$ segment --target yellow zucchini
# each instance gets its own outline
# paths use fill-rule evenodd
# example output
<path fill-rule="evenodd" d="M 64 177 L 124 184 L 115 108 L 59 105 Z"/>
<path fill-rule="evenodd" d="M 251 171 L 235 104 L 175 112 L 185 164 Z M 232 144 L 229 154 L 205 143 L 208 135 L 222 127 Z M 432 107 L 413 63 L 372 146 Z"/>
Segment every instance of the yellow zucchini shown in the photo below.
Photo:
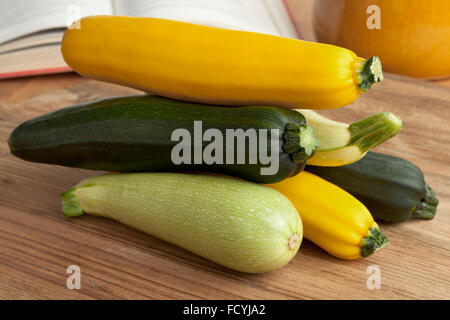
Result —
<path fill-rule="evenodd" d="M 369 256 L 386 245 L 389 241 L 381 232 L 379 227 L 366 207 L 349 193 L 329 182 L 308 172 L 302 172 L 296 176 L 268 186 L 273 188 L 285 195 L 294 204 L 302 219 L 304 236 L 331 254 L 342 259 L 351 260 Z"/>
<path fill-rule="evenodd" d="M 335 121 L 324 117 L 312 110 L 301 109 L 297 109 L 306 119 L 308 124 L 313 127 L 315 135 L 319 141 L 319 146 L 312 157 L 307 160 L 308 165 L 333 167 L 346 165 L 358 161 L 371 149 L 379 145 L 393 137 L 402 130 L 402 121 L 400 117 L 388 112 L 382 112 L 350 124 Z"/>
<path fill-rule="evenodd" d="M 363 92 L 368 90 L 373 84 L 383 79 L 380 61 L 376 56 L 367 60 L 357 56 L 350 50 L 326 44 L 315 43 L 250 32 L 227 30 L 162 19 L 110 16 L 83 17 L 79 23 L 80 28 L 69 28 L 65 33 L 62 44 L 62 53 L 67 64 L 80 74 L 91 78 L 125 85 L 156 94 L 182 100 L 225 105 L 264 105 L 324 109 L 342 107 L 352 102 Z"/>

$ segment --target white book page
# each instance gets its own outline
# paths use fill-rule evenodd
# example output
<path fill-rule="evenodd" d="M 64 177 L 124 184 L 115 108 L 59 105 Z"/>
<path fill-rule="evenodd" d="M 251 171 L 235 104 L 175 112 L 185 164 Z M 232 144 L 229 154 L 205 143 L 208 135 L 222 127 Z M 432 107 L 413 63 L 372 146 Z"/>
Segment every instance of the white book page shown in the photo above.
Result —
<path fill-rule="evenodd" d="M 61 42 L 64 33 L 64 29 L 58 28 L 39 32 L 30 34 L 2 44 L 0 44 L 0 54 L 11 51 L 23 49 L 36 46 L 52 44 L 57 44 Z"/>
<path fill-rule="evenodd" d="M 65 27 L 69 25 L 74 21 L 83 16 L 102 14 L 112 14 L 112 5 L 111 0 L 11 0 L 0 0 L 0 43 L 31 33 L 48 29 Z"/>
<path fill-rule="evenodd" d="M 277 2 L 282 6 L 281 0 L 114 0 L 115 15 L 135 16 L 140 17 L 144 16 L 161 18 L 188 22 L 222 28 L 250 31 L 282 36 L 289 36 L 296 37 L 295 32 L 286 33 L 286 28 L 282 29 L 278 26 L 283 23 L 275 23 L 273 13 L 269 12 L 269 6 L 267 2 Z M 290 24 L 289 19 L 284 11 L 287 21 L 283 22 Z M 279 6 L 272 6 L 272 9 L 280 10 Z M 274 16 L 280 17 L 280 12 Z M 284 6 L 280 9 L 284 10 Z"/>
<path fill-rule="evenodd" d="M 293 38 L 297 38 L 300 36 L 297 31 L 284 3 L 280 0 L 260 0 L 265 2 L 267 9 L 273 20 L 281 36 Z"/>

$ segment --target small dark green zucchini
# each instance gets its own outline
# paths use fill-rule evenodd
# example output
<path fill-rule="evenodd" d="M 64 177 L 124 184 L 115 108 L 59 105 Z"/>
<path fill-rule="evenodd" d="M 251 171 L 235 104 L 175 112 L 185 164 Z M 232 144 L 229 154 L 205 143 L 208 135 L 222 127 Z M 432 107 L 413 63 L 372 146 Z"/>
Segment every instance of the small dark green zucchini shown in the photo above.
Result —
<path fill-rule="evenodd" d="M 401 158 L 369 151 L 362 159 L 354 163 L 340 167 L 329 167 L 307 166 L 305 170 L 317 175 L 349 192 L 364 204 L 369 210 L 375 219 L 393 222 L 399 222 L 406 221 L 412 218 L 433 219 L 435 215 L 438 202 L 436 195 L 429 185 L 425 183 L 423 174 L 419 168 L 411 162 Z"/>
<path fill-rule="evenodd" d="M 10 152 L 20 158 L 30 161 L 89 169 L 121 172 L 178 171 L 188 170 L 213 172 L 236 176 L 252 181 L 263 183 L 274 183 L 296 174 L 303 170 L 306 161 L 314 152 L 318 143 L 304 117 L 298 112 L 282 108 L 262 106 L 246 107 L 222 107 L 184 102 L 151 95 L 141 95 L 100 100 L 70 107 L 27 121 L 16 128 L 12 133 L 9 140 Z M 185 137 L 177 136 L 175 140 L 172 135 L 176 129 L 183 129 L 189 138 L 188 145 L 188 157 L 181 150 L 178 154 L 189 160 L 174 162 L 172 153 Z M 207 129 L 213 129 L 224 138 L 217 142 L 215 137 L 204 138 Z M 235 135 L 228 140 L 229 131 L 240 132 L 241 145 Z M 210 147 L 213 141 L 216 146 L 223 147 L 223 154 L 219 154 L 216 148 Z M 201 121 L 201 130 L 194 125 L 194 121 Z M 257 141 L 251 138 L 250 132 L 256 132 Z M 205 162 L 206 146 L 210 156 Z M 267 140 L 262 140 L 261 136 L 266 131 Z M 242 133 L 249 133 L 249 136 L 242 138 Z M 263 158 L 262 154 L 273 156 Z"/>

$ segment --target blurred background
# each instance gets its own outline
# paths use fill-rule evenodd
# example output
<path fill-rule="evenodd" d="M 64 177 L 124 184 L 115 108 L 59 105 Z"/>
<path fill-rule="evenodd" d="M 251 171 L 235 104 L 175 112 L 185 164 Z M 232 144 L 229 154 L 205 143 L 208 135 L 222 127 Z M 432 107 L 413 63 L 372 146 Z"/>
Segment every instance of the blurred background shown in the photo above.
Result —
<path fill-rule="evenodd" d="M 286 2 L 301 30 L 303 38 L 307 40 L 333 44 L 350 49 L 362 57 L 379 56 L 386 71 L 415 77 L 441 80 L 448 78 L 441 83 L 450 84 L 448 77 L 450 73 L 450 1 L 444 0 L 431 0 L 427 1 L 413 0 L 357 0 L 287 0 Z"/>

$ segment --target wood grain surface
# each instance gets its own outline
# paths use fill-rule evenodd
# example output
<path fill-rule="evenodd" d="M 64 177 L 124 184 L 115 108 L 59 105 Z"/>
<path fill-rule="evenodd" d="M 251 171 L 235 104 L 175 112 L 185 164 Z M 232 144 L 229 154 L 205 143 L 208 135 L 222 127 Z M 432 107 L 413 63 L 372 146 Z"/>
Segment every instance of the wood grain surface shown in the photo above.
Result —
<path fill-rule="evenodd" d="M 235 272 L 208 261 L 177 247 L 113 221 L 88 215 L 70 220 L 62 216 L 59 194 L 84 178 L 98 172 L 25 162 L 9 154 L 7 139 L 14 127 L 28 119 L 79 102 L 105 97 L 132 94 L 138 91 L 85 79 L 71 74 L 0 82 L 0 299 L 11 299 L 211 299 L 435 299 L 450 298 L 450 132 L 450 89 L 427 82 L 391 75 L 348 107 L 323 113 L 337 120 L 354 121 L 380 111 L 388 110 L 401 116 L 404 121 L 403 131 L 395 138 L 381 146 L 376 150 L 406 158 L 421 167 L 428 183 L 437 191 L 440 201 L 436 218 L 431 221 L 412 221 L 400 224 L 381 223 L 381 227 L 390 240 L 390 245 L 369 258 L 356 261 L 340 261 L 305 239 L 297 256 L 285 267 L 269 274 L 253 275 Z M 69 290 L 66 286 L 66 269 L 70 264 L 81 267 L 81 290 Z M 381 289 L 369 290 L 366 285 L 367 277 L 366 268 L 375 264 L 381 269 Z"/>

